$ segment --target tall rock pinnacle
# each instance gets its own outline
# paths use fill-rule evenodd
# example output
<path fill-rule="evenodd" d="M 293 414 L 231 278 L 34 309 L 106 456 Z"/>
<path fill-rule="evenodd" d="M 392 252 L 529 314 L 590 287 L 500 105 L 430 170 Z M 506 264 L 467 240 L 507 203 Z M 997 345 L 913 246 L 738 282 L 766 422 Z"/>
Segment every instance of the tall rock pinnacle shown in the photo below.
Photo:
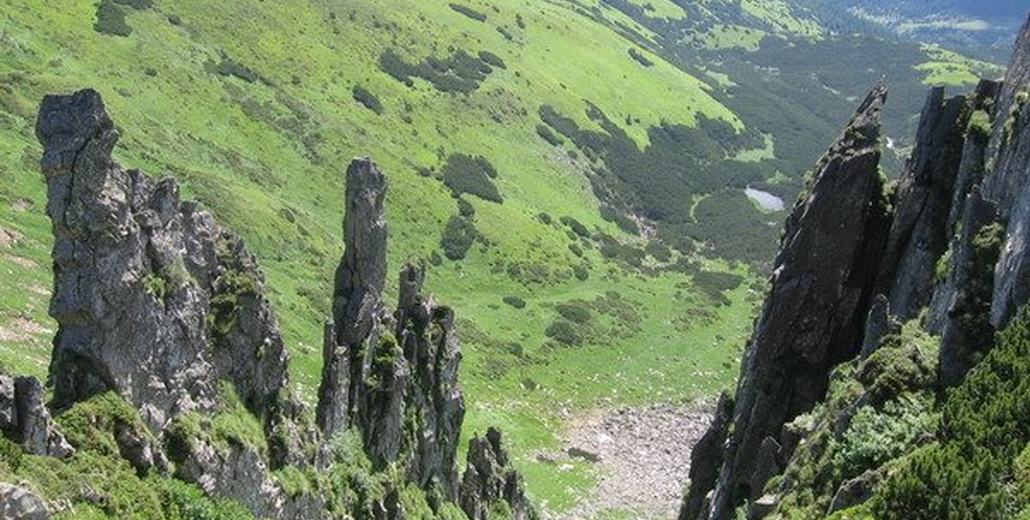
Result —
<path fill-rule="evenodd" d="M 110 157 L 118 136 L 99 94 L 89 89 L 70 95 L 47 96 L 41 105 L 36 132 L 44 148 L 42 167 L 48 187 L 48 212 L 54 228 L 54 289 L 49 312 L 58 323 L 49 375 L 54 391 L 54 406 L 65 407 L 104 391 L 114 391 L 134 405 L 152 432 L 169 444 L 176 477 L 197 484 L 213 496 L 236 499 L 258 516 L 273 518 L 309 517 L 321 507 L 318 499 L 291 500 L 270 475 L 269 467 L 311 463 L 308 447 L 316 444 L 317 432 L 301 420 L 303 406 L 292 397 L 288 380 L 288 357 L 270 301 L 265 297 L 262 273 L 240 237 L 216 224 L 211 215 L 180 199 L 178 185 L 171 179 L 155 180 L 139 170 L 125 170 Z M 269 453 L 243 443 L 220 445 L 206 432 L 197 432 L 185 440 L 172 430 L 193 411 L 207 417 L 224 410 L 226 392 L 237 395 L 246 409 L 263 425 Z M 161 447 L 128 434 L 117 438 L 121 452 L 137 469 L 165 464 Z M 47 423 L 39 403 L 25 417 L 34 420 L 32 445 L 56 444 L 45 436 Z M 21 384 L 16 393 L 30 396 L 29 402 L 42 403 L 42 388 Z"/>
<path fill-rule="evenodd" d="M 830 367 L 857 354 L 865 312 L 872 293 L 889 226 L 883 182 L 878 170 L 881 114 L 888 90 L 881 84 L 871 91 L 841 136 L 818 163 L 806 196 L 798 202 L 786 223 L 786 231 L 775 264 L 771 290 L 756 326 L 742 366 L 731 428 L 714 492 L 705 509 L 707 489 L 692 489 L 686 504 L 702 504 L 699 517 L 720 520 L 731 518 L 739 501 L 760 494 L 768 477 L 778 472 L 778 468 L 758 468 L 758 461 L 783 461 L 778 440 L 783 424 L 811 408 L 825 394 Z M 711 442 L 714 449 L 723 449 L 722 442 Z M 694 512 L 684 512 L 687 519 Z"/>
<path fill-rule="evenodd" d="M 386 314 L 382 301 L 386 270 L 387 229 L 384 206 L 387 183 L 384 175 L 372 161 L 367 159 L 355 159 L 346 171 L 345 212 L 343 227 L 345 244 L 343 256 L 336 272 L 333 302 L 333 321 L 326 327 L 323 356 L 324 364 L 316 416 L 319 426 L 327 436 L 348 426 L 352 395 L 358 392 L 358 387 L 351 387 L 351 367 L 361 365 L 365 361 L 356 358 L 362 352 L 368 354 L 372 350 L 363 347 L 364 343 L 377 341 L 382 322 Z"/>
<path fill-rule="evenodd" d="M 55 283 L 49 312 L 58 322 L 50 371 L 55 401 L 61 407 L 103 390 L 115 390 L 139 408 L 151 427 L 158 429 L 174 416 L 193 410 L 210 410 L 218 405 L 218 380 L 230 380 L 251 412 L 261 417 L 287 384 L 287 356 L 269 301 L 262 295 L 263 277 L 240 238 L 217 225 L 209 214 L 198 209 L 194 203 L 180 201 L 177 184 L 171 179 L 154 180 L 138 170 L 124 170 L 110 158 L 118 135 L 98 93 L 87 89 L 68 96 L 46 96 L 38 118 L 37 135 L 44 148 L 42 167 L 48 187 L 48 207 L 55 239 L 53 254 Z"/>
<path fill-rule="evenodd" d="M 360 429 L 366 451 L 377 468 L 396 463 L 405 468 L 408 479 L 426 489 L 435 488 L 448 500 L 458 499 L 457 445 L 464 416 L 464 403 L 457 376 L 461 355 L 451 308 L 438 305 L 421 291 L 426 269 L 421 263 L 406 263 L 401 269 L 399 307 L 392 315 L 384 311 L 382 294 L 386 270 L 385 177 L 370 159 L 357 159 L 348 167 L 344 227 L 345 250 L 336 275 L 332 325 L 326 325 L 323 375 L 316 418 L 326 438 L 351 426 Z"/>

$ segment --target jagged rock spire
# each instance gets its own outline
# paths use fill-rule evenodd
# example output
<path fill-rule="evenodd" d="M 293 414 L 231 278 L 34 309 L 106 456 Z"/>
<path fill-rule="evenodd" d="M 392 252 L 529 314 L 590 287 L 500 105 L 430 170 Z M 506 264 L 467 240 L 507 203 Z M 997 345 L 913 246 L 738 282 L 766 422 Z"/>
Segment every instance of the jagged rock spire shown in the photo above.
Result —
<path fill-rule="evenodd" d="M 732 430 L 725 445 L 722 467 L 705 518 L 724 520 L 732 517 L 735 506 L 745 498 L 757 498 L 765 483 L 763 476 L 775 475 L 777 468 L 764 468 L 756 474 L 758 460 L 777 462 L 790 456 L 779 452 L 779 433 L 784 424 L 812 407 L 824 395 L 831 366 L 856 354 L 868 301 L 871 296 L 889 226 L 883 182 L 878 170 L 881 114 L 888 90 L 882 83 L 870 92 L 841 136 L 818 163 L 806 195 L 798 203 L 788 219 L 780 251 L 776 259 L 771 289 L 746 352 L 737 391 Z M 686 503 L 704 502 L 708 489 L 692 489 Z M 711 442 L 712 447 L 722 448 L 722 442 Z"/>
<path fill-rule="evenodd" d="M 386 177 L 369 159 L 357 159 L 348 167 L 344 227 L 345 250 L 337 272 L 332 325 L 326 325 L 323 374 L 317 416 L 318 423 L 327 437 L 351 426 L 360 429 L 366 451 L 377 468 L 398 462 L 406 471 L 408 479 L 426 489 L 435 488 L 445 499 L 458 499 L 457 445 L 464 414 L 464 403 L 457 376 L 461 355 L 452 312 L 421 292 L 426 270 L 421 262 L 408 262 L 401 268 L 399 306 L 392 316 L 384 311 L 382 294 L 386 265 L 386 229 L 384 208 Z"/>
<path fill-rule="evenodd" d="M 385 282 L 387 263 L 386 259 L 387 231 L 385 212 L 386 177 L 369 158 L 354 159 L 347 170 L 346 177 L 344 231 L 345 246 L 343 256 L 336 273 L 333 308 L 337 340 L 341 345 L 353 345 L 362 342 L 378 324 L 382 311 L 382 294 Z"/>
<path fill-rule="evenodd" d="M 269 448 L 267 457 L 254 447 L 234 444 L 223 450 L 207 436 L 182 441 L 174 454 L 177 477 L 199 484 L 211 495 L 236 499 L 261 517 L 284 518 L 320 508 L 314 499 L 299 505 L 292 503 L 270 477 L 269 467 L 309 463 L 307 446 L 315 444 L 318 432 L 301 422 L 303 406 L 293 398 L 288 382 L 288 357 L 270 301 L 264 295 L 264 279 L 256 261 L 238 236 L 216 224 L 211 215 L 179 197 L 178 185 L 171 179 L 155 180 L 139 170 L 125 170 L 110 157 L 119 136 L 98 92 L 87 89 L 68 95 L 46 96 L 41 107 L 35 132 L 45 151 L 41 163 L 48 189 L 47 212 L 53 224 L 54 289 L 49 311 L 58 324 L 49 375 L 56 407 L 68 406 L 99 392 L 115 391 L 135 406 L 153 432 L 171 442 L 167 427 L 190 412 L 213 414 L 221 409 L 223 388 L 227 382 L 249 412 L 263 423 Z M 135 433 L 124 431 L 116 439 L 122 454 L 141 471 L 154 464 L 163 467 L 164 455 Z M 27 394 L 42 409 L 41 388 L 28 384 L 17 394 Z M 32 434 L 41 439 L 47 426 L 40 419 Z"/>
<path fill-rule="evenodd" d="M 525 494 L 521 475 L 511 467 L 507 453 L 502 444 L 502 432 L 490 426 L 485 437 L 474 437 L 469 441 L 468 464 L 461 486 L 461 506 L 470 520 L 486 520 L 491 517 L 491 510 L 495 504 L 502 502 L 506 504 L 513 520 L 534 520 L 538 517 Z"/>
<path fill-rule="evenodd" d="M 180 201 L 177 184 L 169 178 L 156 181 L 136 170 L 124 170 L 110 158 L 118 135 L 97 91 L 83 90 L 72 95 L 47 96 L 41 106 L 36 133 L 45 150 L 41 165 L 48 185 L 48 213 L 54 225 L 54 291 L 49 311 L 58 323 L 50 371 L 56 404 L 65 405 L 102 390 L 114 389 L 138 407 L 152 428 L 158 429 L 175 416 L 193 410 L 212 410 L 218 403 L 218 380 L 231 381 L 249 409 L 260 417 L 278 400 L 287 383 L 287 356 L 271 306 L 263 294 L 263 278 L 254 259 L 237 236 L 219 227 L 207 212 L 200 211 L 194 203 Z"/>
<path fill-rule="evenodd" d="M 352 367 L 359 369 L 366 361 L 357 357 L 363 352 L 367 354 L 372 350 L 362 346 L 377 340 L 381 324 L 386 313 L 382 301 L 386 270 L 387 228 L 385 214 L 386 177 L 369 158 L 353 160 L 346 172 L 344 231 L 344 252 L 335 276 L 332 320 L 326 325 L 323 349 L 323 369 L 316 416 L 318 424 L 327 437 L 348 427 L 352 400 L 361 388 L 353 384 L 361 381 L 351 378 Z"/>

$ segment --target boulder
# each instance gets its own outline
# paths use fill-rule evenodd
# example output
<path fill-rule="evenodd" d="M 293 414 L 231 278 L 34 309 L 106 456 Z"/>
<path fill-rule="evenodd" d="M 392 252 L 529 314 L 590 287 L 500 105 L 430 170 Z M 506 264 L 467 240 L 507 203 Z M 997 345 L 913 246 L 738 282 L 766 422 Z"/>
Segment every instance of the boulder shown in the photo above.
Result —
<path fill-rule="evenodd" d="M 0 373 L 0 433 L 14 442 L 19 443 L 26 452 L 31 454 L 67 458 L 75 454 L 75 450 L 59 430 L 43 400 L 43 388 L 39 380 L 33 377 L 11 377 Z"/>
<path fill-rule="evenodd" d="M 25 488 L 6 483 L 0 482 L 0 519 L 21 520 L 49 520 L 51 516 L 43 501 L 33 492 Z"/>

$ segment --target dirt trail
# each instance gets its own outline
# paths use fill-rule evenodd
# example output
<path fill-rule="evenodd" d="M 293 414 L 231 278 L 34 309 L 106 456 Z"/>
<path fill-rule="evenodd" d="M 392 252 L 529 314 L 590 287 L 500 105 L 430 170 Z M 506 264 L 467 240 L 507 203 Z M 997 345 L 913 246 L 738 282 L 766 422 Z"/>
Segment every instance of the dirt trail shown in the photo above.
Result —
<path fill-rule="evenodd" d="M 584 520 L 605 516 L 606 512 L 617 512 L 618 517 L 630 517 L 638 519 L 670 519 L 676 517 L 689 471 L 690 451 L 711 421 L 712 406 L 708 403 L 660 404 L 645 408 L 623 408 L 602 412 L 573 421 L 566 435 L 566 455 L 590 460 L 596 458 L 596 464 L 602 476 L 595 490 L 575 510 L 559 515 L 548 515 L 555 520 Z"/>

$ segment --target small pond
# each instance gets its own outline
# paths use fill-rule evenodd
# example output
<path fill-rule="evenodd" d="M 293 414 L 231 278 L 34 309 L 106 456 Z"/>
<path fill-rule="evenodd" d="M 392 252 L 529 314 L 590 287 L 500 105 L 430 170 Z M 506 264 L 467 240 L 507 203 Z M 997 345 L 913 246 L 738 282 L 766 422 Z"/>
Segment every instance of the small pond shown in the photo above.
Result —
<path fill-rule="evenodd" d="M 744 190 L 747 197 L 756 202 L 765 210 L 774 211 L 780 211 L 784 209 L 784 201 L 780 198 L 768 192 L 749 187 Z"/>

